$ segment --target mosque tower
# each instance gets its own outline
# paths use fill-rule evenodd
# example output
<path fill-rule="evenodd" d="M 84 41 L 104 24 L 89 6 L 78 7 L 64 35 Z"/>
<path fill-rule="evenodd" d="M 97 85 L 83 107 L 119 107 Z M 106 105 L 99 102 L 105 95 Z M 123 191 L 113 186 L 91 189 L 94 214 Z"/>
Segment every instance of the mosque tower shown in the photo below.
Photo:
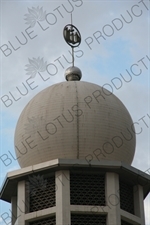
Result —
<path fill-rule="evenodd" d="M 80 81 L 82 76 L 81 70 L 74 66 L 74 59 L 73 65 L 65 71 L 65 75 L 66 81 L 51 86 L 38 93 L 26 106 L 21 114 L 16 127 L 15 136 L 15 149 L 17 158 L 20 165 L 21 169 L 14 171 L 8 173 L 1 190 L 1 199 L 12 204 L 12 225 L 123 225 L 145 225 L 144 208 L 144 200 L 150 191 L 150 176 L 143 172 L 131 166 L 134 157 L 136 140 L 135 135 L 134 124 L 128 111 L 121 101 L 113 94 L 96 84 Z M 71 24 L 64 27 L 64 36 L 67 43 L 71 45 L 73 53 L 75 48 L 81 41 L 81 37 L 79 31 Z"/>

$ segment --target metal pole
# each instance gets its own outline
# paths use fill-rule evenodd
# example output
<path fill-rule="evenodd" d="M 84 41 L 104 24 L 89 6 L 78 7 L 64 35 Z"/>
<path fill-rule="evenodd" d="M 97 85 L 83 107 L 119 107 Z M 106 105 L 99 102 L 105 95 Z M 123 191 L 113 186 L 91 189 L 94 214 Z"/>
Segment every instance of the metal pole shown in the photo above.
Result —
<path fill-rule="evenodd" d="M 74 47 L 72 45 L 72 64 L 74 68 Z M 72 12 L 71 15 L 71 25 L 73 25 L 73 21 Z M 70 28 L 73 29 L 73 26 Z"/>
<path fill-rule="evenodd" d="M 72 64 L 74 68 L 74 47 L 72 47 Z"/>

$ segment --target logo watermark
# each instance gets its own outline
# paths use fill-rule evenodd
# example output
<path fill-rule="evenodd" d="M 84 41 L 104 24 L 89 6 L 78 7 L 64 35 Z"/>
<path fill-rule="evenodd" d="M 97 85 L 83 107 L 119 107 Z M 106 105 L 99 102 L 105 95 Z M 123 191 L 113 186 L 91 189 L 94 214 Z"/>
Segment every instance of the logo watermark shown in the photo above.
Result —
<path fill-rule="evenodd" d="M 28 12 L 30 13 L 26 14 L 25 15 L 26 19 L 25 17 L 26 23 L 28 26 L 29 24 L 31 28 L 34 27 L 37 22 L 40 22 L 45 20 L 46 18 L 46 11 L 43 10 L 43 7 L 40 8 L 39 5 L 36 9 L 35 7 L 30 8 L 32 9 L 28 8 Z"/>
<path fill-rule="evenodd" d="M 43 58 L 37 57 L 39 58 L 28 59 L 29 63 L 29 64 L 26 65 L 27 69 L 24 69 L 28 72 L 25 74 L 30 75 L 30 78 L 34 78 L 35 77 L 37 73 L 46 71 L 47 63 L 48 62 L 44 62 L 44 58 Z"/>

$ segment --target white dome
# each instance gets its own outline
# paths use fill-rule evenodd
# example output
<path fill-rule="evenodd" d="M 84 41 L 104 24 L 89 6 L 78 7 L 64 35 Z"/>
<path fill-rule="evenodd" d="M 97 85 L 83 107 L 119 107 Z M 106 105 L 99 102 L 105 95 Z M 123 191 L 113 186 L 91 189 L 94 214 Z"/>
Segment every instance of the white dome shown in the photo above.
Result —
<path fill-rule="evenodd" d="M 27 105 L 21 114 L 17 124 L 15 135 L 15 149 L 19 164 L 22 167 L 33 165 L 58 158 L 67 159 L 86 159 L 87 161 L 92 160 L 112 160 L 123 161 L 131 165 L 135 151 L 135 138 L 133 122 L 127 110 L 120 100 L 114 95 L 109 92 L 105 89 L 95 84 L 81 81 L 69 81 L 56 84 L 49 87 L 37 94 Z"/>

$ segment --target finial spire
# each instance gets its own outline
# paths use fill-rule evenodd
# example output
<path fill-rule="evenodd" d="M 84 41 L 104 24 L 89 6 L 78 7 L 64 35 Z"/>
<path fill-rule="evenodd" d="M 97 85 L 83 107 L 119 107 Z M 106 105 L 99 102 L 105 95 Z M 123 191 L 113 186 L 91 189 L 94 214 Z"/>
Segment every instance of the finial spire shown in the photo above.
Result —
<path fill-rule="evenodd" d="M 74 47 L 72 47 L 72 65 L 74 68 Z M 71 15 L 71 30 L 73 30 L 73 21 L 72 12 Z"/>
<path fill-rule="evenodd" d="M 79 46 L 81 42 L 81 36 L 79 30 L 73 25 L 72 12 L 71 15 L 71 24 L 69 24 L 64 27 L 64 31 L 63 32 L 64 38 L 68 45 L 70 45 L 72 49 L 72 67 L 70 67 L 66 70 L 65 75 L 67 81 L 71 81 L 80 80 L 82 76 L 82 74 L 79 68 L 75 67 L 74 64 L 74 48 Z"/>

